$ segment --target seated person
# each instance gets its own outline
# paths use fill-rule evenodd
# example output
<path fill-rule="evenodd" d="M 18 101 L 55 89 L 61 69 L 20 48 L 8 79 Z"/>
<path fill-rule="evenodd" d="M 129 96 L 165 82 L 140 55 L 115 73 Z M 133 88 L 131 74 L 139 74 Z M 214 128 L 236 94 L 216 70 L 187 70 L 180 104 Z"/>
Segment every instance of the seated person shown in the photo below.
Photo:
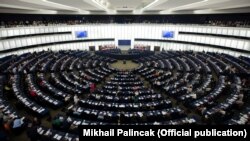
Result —
<path fill-rule="evenodd" d="M 70 95 L 67 95 L 64 99 L 65 102 L 68 102 L 70 99 L 71 98 Z"/>
<path fill-rule="evenodd" d="M 13 120 L 12 127 L 13 132 L 18 134 L 19 132 L 20 134 L 23 128 L 24 123 L 23 120 L 25 118 L 16 118 Z"/>
<path fill-rule="evenodd" d="M 235 103 L 238 108 L 241 108 L 244 104 L 243 100 L 244 96 L 243 94 L 239 94 L 239 95 L 238 99 Z"/>
<path fill-rule="evenodd" d="M 224 119 L 226 115 L 226 111 L 225 111 L 222 109 L 216 109 L 216 111 L 211 117 L 211 121 L 213 121 L 217 124 L 222 122 Z"/>
<path fill-rule="evenodd" d="M 57 117 L 59 118 L 55 118 L 52 122 L 52 125 L 54 129 L 60 129 L 61 125 L 62 127 L 63 118 L 61 117 Z"/>
<path fill-rule="evenodd" d="M 40 126 L 41 124 L 41 119 L 40 119 L 36 117 L 34 117 L 32 123 L 33 126 Z"/>
<path fill-rule="evenodd" d="M 30 123 L 28 124 L 27 135 L 30 140 L 31 141 L 36 141 L 40 138 L 38 133 L 37 132 L 37 128 L 35 125 L 34 127 L 32 123 Z"/>

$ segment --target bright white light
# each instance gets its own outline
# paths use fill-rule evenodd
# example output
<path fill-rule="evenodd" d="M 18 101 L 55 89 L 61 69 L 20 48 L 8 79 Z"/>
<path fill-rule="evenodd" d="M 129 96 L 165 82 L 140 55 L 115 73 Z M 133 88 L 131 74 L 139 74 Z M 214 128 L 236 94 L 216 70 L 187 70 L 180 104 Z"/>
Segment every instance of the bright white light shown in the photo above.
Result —
<path fill-rule="evenodd" d="M 92 2 L 93 2 L 100 7 L 105 10 L 107 10 L 107 9 L 104 5 L 100 4 L 102 3 L 102 0 L 92 0 Z"/>
<path fill-rule="evenodd" d="M 59 4 L 61 3 L 52 2 L 48 0 L 30 1 L 32 0 L 18 0 L 20 1 L 34 4 L 38 4 L 46 6 L 58 7 L 63 9 L 67 9 L 75 11 L 79 11 L 87 13 L 89 13 L 89 11 L 87 11 L 74 7 L 72 7 L 67 5 Z"/>
<path fill-rule="evenodd" d="M 199 5 L 203 3 L 205 3 L 209 1 L 210 0 L 204 0 L 202 1 L 196 2 L 188 4 L 173 8 L 165 10 L 158 12 L 161 14 L 166 14 L 174 12 L 173 11 L 188 7 L 190 6 Z M 229 0 L 224 0 L 227 1 Z"/>
<path fill-rule="evenodd" d="M 213 11 L 212 9 L 207 9 L 203 10 L 194 10 L 193 13 L 196 14 L 210 13 L 214 12 Z"/>
<path fill-rule="evenodd" d="M 106 2 L 103 0 L 92 0 L 92 2 L 93 2 L 101 8 L 105 10 L 107 13 L 108 14 L 116 14 L 116 11 L 114 10 L 112 10 L 108 8 L 110 6 L 106 6 L 108 5 L 107 2 L 105 6 L 104 3 Z M 99 2 L 98 3 L 98 1 L 99 1 Z"/>
<path fill-rule="evenodd" d="M 142 7 L 142 11 L 150 7 L 159 1 L 160 0 L 154 0 L 154 1 L 143 8 Z"/>
<path fill-rule="evenodd" d="M 133 10 L 133 14 L 142 14 L 144 12 L 140 9 L 136 10 Z"/>

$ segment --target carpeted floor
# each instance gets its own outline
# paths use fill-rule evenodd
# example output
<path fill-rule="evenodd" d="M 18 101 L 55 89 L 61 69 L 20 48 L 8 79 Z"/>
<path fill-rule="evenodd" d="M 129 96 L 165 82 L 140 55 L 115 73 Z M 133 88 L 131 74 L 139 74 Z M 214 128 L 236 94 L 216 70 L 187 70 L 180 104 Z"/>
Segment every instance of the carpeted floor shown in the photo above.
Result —
<path fill-rule="evenodd" d="M 126 64 L 123 64 L 123 60 L 118 60 L 118 61 L 112 64 L 111 63 L 111 67 L 116 68 L 122 70 L 129 70 L 134 69 L 140 66 L 138 65 L 140 64 L 135 63 L 130 60 L 126 60 Z"/>

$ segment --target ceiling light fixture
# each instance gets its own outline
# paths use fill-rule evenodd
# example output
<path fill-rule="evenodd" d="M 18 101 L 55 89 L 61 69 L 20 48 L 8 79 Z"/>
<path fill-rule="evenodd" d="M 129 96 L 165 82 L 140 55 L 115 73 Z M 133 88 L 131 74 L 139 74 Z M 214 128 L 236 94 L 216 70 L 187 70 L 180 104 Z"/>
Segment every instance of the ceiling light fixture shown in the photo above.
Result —
<path fill-rule="evenodd" d="M 59 4 L 61 3 L 52 2 L 48 0 L 30 1 L 32 0 L 19 0 L 19 1 L 33 4 L 46 6 L 53 7 L 57 7 L 61 9 L 72 10 L 70 11 L 75 11 L 83 13 L 88 14 L 91 12 L 87 11 L 74 7 L 72 7 L 67 5 Z M 36 10 L 38 10 L 37 8 Z M 45 8 L 44 10 L 46 10 Z"/>
<path fill-rule="evenodd" d="M 154 1 L 141 9 L 143 12 L 146 8 L 147 9 L 152 6 L 160 0 L 154 0 Z"/>
<path fill-rule="evenodd" d="M 145 10 L 151 7 L 159 1 L 160 0 L 154 0 L 154 1 L 150 3 L 144 7 L 140 9 L 137 9 L 133 10 L 133 14 L 142 14 L 144 10 Z"/>
<path fill-rule="evenodd" d="M 205 3 L 211 0 L 204 0 L 202 1 L 196 2 L 184 5 L 180 6 L 165 10 L 160 11 L 159 14 L 167 14 L 174 13 L 174 11 L 184 8 L 195 5 L 199 5 L 203 3 Z M 227 1 L 229 0 L 224 0 Z"/>
<path fill-rule="evenodd" d="M 104 5 L 104 1 L 102 0 L 92 0 L 92 2 L 93 2 L 100 7 L 105 10 L 108 10 L 106 6 Z"/>
<path fill-rule="evenodd" d="M 110 3 L 104 0 L 92 0 L 92 2 L 93 2 L 101 8 L 105 10 L 108 14 L 114 14 L 117 12 L 114 10 L 112 10 L 108 8 L 110 5 Z"/>

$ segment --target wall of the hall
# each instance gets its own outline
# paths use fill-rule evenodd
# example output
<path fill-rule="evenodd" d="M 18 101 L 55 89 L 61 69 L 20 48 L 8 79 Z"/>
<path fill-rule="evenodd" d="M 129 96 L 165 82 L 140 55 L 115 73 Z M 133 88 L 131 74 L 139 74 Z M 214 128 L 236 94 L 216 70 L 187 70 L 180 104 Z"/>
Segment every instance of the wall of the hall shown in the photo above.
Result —
<path fill-rule="evenodd" d="M 68 49 L 77 49 L 88 50 L 89 46 L 95 46 L 97 51 L 100 44 L 113 44 L 117 45 L 119 39 L 127 39 L 131 40 L 132 47 L 135 44 L 141 44 L 150 45 L 152 51 L 154 46 L 160 46 L 162 49 L 183 50 L 212 51 L 229 53 L 236 55 L 241 55 L 241 53 L 236 53 L 232 51 L 220 49 L 211 48 L 207 46 L 199 46 L 176 43 L 167 43 L 134 41 L 135 38 L 148 39 L 159 39 L 166 40 L 185 41 L 195 43 L 202 43 L 210 45 L 216 45 L 223 46 L 231 48 L 235 48 L 243 50 L 250 51 L 250 40 L 244 39 L 203 35 L 178 34 L 178 32 L 213 33 L 211 34 L 229 35 L 233 36 L 246 37 L 250 38 L 250 28 L 226 27 L 203 26 L 195 25 L 180 25 L 158 24 L 94 24 L 90 25 L 87 24 L 83 25 L 66 25 L 26 27 L 4 28 L 0 28 L 0 51 L 34 45 L 39 44 L 51 43 L 55 43 L 55 44 L 47 46 L 41 46 L 34 48 L 25 50 L 40 50 L 49 48 L 53 50 Z M 105 38 L 115 38 L 114 42 L 110 41 L 94 42 L 86 42 L 70 43 L 57 45 L 56 46 L 56 42 L 76 40 L 95 39 L 102 39 Z M 88 31 L 88 37 L 80 39 L 75 37 L 75 31 L 82 31 Z M 175 36 L 171 39 L 162 37 L 162 31 L 175 31 Z M 63 32 L 72 32 L 68 34 L 55 34 L 51 35 L 31 36 L 27 36 L 25 35 L 44 33 L 54 33 Z M 7 39 L 5 37 L 19 36 L 20 35 L 24 35 L 24 37 L 19 37 Z M 12 52 L 8 54 L 16 53 L 12 51 Z"/>

